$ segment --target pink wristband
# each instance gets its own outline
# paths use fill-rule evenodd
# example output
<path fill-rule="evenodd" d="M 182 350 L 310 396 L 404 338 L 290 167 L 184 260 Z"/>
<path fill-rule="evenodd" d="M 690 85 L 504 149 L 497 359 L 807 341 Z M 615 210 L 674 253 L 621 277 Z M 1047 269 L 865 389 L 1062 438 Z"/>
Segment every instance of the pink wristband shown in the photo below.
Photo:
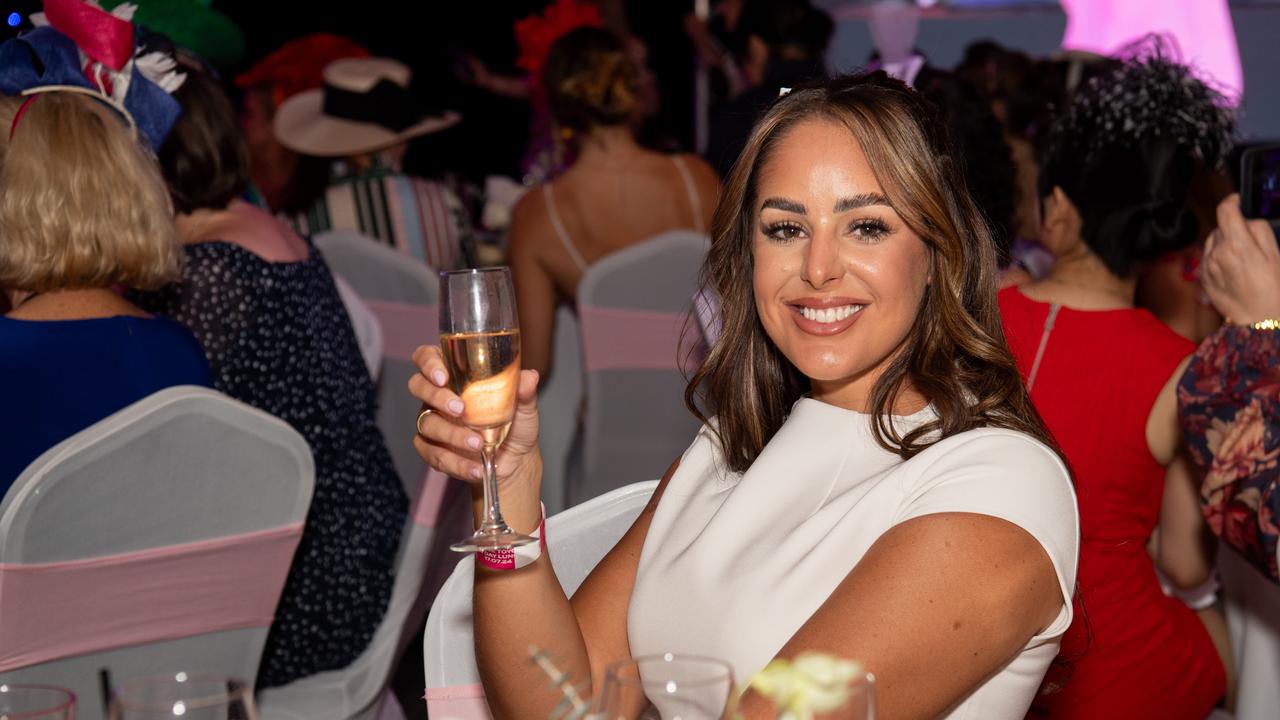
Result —
<path fill-rule="evenodd" d="M 543 507 L 538 528 L 531 535 L 538 538 L 538 542 L 527 544 L 513 548 L 506 548 L 478 551 L 476 561 L 482 567 L 493 570 L 510 570 L 519 569 L 532 564 L 542 555 L 546 548 L 545 533 L 545 507 Z"/>

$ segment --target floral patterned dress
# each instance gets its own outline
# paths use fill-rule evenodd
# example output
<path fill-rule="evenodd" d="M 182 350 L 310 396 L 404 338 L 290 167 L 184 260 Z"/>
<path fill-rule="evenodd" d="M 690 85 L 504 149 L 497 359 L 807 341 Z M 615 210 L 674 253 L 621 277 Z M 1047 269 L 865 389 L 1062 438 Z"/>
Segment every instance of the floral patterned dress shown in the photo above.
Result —
<path fill-rule="evenodd" d="M 1206 473 L 1200 490 L 1203 509 L 1211 530 L 1271 579 L 1280 582 L 1277 564 L 1277 542 L 1280 535 L 1276 517 L 1280 516 L 1280 394 L 1280 332 L 1227 325 L 1203 342 L 1179 384 L 1179 413 L 1193 459 Z"/>

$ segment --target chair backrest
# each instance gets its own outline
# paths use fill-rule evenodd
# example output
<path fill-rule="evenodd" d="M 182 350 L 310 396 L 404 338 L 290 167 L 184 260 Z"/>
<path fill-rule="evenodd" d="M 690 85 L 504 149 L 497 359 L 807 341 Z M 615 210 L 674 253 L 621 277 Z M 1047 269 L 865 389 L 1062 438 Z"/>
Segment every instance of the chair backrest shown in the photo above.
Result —
<path fill-rule="evenodd" d="M 430 591 L 440 586 L 440 581 L 430 578 L 445 562 L 457 562 L 457 553 L 450 553 L 442 558 L 434 540 L 441 530 L 439 524 L 451 510 L 464 510 L 466 531 L 471 529 L 470 490 L 461 483 L 431 469 L 427 475 L 404 530 L 395 567 L 395 583 L 383 617 L 364 651 L 346 667 L 305 677 L 284 686 L 270 688 L 259 693 L 259 707 L 263 720 L 362 720 L 376 718 L 381 708 L 394 664 L 421 626 L 431 599 Z M 461 537 L 465 534 L 462 528 L 451 527 L 449 531 Z"/>
<path fill-rule="evenodd" d="M 459 720 L 485 720 L 489 718 L 474 654 L 472 604 L 474 557 L 466 557 L 456 568 L 437 596 L 429 614 L 424 639 L 424 658 L 427 686 L 426 698 L 429 717 Z M 647 481 L 619 488 L 569 509 L 548 519 L 546 525 L 548 552 L 557 576 L 567 595 L 572 595 L 595 566 L 631 526 L 654 492 L 659 481 Z"/>
<path fill-rule="evenodd" d="M 421 262 L 368 237 L 349 231 L 336 230 L 315 235 L 313 239 L 332 271 L 352 287 L 381 323 L 383 342 L 383 364 L 378 383 L 378 423 L 409 497 L 414 499 L 421 490 L 427 467 L 412 446 L 412 437 L 420 405 L 406 390 L 409 378 L 417 371 L 412 362 L 412 352 L 418 345 L 438 343 L 438 278 L 436 272 Z"/>
<path fill-rule="evenodd" d="M 469 494 L 446 476 L 425 466 L 411 442 L 420 405 L 407 391 L 408 379 L 417 372 L 411 353 L 420 345 L 438 343 L 438 276 L 430 266 L 368 237 L 349 231 L 330 231 L 313 237 L 334 273 L 348 283 L 381 323 L 383 341 L 383 361 L 378 384 L 378 423 L 413 507 L 403 532 L 395 567 L 395 582 L 386 611 L 366 649 L 345 668 L 312 675 L 258 694 L 263 720 L 349 720 L 375 717 L 384 706 L 384 694 L 396 659 L 422 622 L 433 590 L 431 575 L 435 570 L 437 524 L 450 510 L 468 504 Z"/>
<path fill-rule="evenodd" d="M 576 312 L 566 304 L 557 308 L 555 319 L 554 348 L 554 365 L 548 378 L 540 379 L 538 398 L 539 422 L 539 444 L 543 462 L 542 497 L 547 513 L 554 514 L 568 507 L 568 471 L 571 453 L 579 431 L 579 418 L 582 407 L 583 381 L 580 330 Z"/>
<path fill-rule="evenodd" d="M 164 389 L 77 433 L 40 456 L 19 477 L 0 503 L 0 681 L 48 683 L 71 688 L 81 699 L 80 719 L 98 719 L 97 671 L 104 666 L 118 679 L 183 670 L 255 679 L 262 649 L 307 513 L 314 486 L 314 466 L 307 442 L 284 422 L 208 389 L 185 386 Z"/>
<path fill-rule="evenodd" d="M 1225 543 L 1220 543 L 1217 564 L 1223 586 L 1223 595 L 1235 668 L 1238 675 L 1235 715 L 1236 720 L 1269 720 L 1275 718 L 1280 702 L 1280 639 L 1280 586 L 1272 581 Z"/>
<path fill-rule="evenodd" d="M 569 503 L 573 505 L 622 485 L 658 476 L 686 447 L 700 425 L 685 409 L 683 398 L 687 373 L 691 373 L 704 346 L 696 317 L 691 315 L 692 301 L 699 288 L 698 276 L 710 243 L 704 234 L 676 230 L 604 257 L 585 272 L 577 293 L 582 338 L 586 401 L 583 422 L 581 463 L 570 478 Z"/>

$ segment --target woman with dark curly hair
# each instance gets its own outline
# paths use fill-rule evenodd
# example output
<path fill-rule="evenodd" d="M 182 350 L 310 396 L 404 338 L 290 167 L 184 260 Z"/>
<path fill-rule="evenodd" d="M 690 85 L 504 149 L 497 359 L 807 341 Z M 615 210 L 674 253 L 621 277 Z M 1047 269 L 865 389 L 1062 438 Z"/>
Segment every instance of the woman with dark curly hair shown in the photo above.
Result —
<path fill-rule="evenodd" d="M 1087 82 L 1052 128 L 1040 175 L 1043 212 L 1042 243 L 1057 256 L 1052 272 L 1044 280 L 1000 292 L 1004 329 L 1035 404 L 1073 469 L 1080 505 L 1082 537 L 1079 603 L 1075 622 L 1063 640 L 1062 655 L 1072 675 L 1051 680 L 1043 697 L 1054 718 L 1145 717 L 1204 719 L 1225 692 L 1226 678 L 1215 644 L 1189 604 L 1208 613 L 1205 623 L 1222 624 L 1212 611 L 1213 595 L 1183 600 L 1163 593 L 1157 567 L 1174 587 L 1188 591 L 1201 585 L 1211 573 L 1191 467 L 1183 453 L 1176 413 L 1176 386 L 1194 346 L 1134 303 L 1138 272 L 1165 252 L 1186 247 L 1197 241 L 1197 222 L 1185 200 L 1196 163 L 1219 166 L 1229 148 L 1233 119 L 1219 97 L 1183 67 L 1156 54 L 1122 63 Z"/>
<path fill-rule="evenodd" d="M 556 703 L 536 667 L 510 660 L 536 644 L 597 695 L 607 664 L 632 656 L 670 652 L 723 658 L 743 681 L 773 660 L 819 650 L 859 660 L 876 676 L 879 716 L 1022 719 L 1070 621 L 1078 536 L 1070 478 L 1024 389 L 1000 328 L 996 302 L 994 242 L 964 186 L 942 124 L 931 105 L 902 83 L 877 72 L 798 87 L 772 105 L 748 141 L 715 215 L 705 280 L 723 300 L 724 327 L 686 392 L 693 413 L 706 421 L 690 447 L 670 468 L 636 522 L 569 600 L 545 556 L 513 570 L 490 569 L 482 556 L 475 578 L 476 655 L 495 717 L 545 717 Z M 438 347 L 422 347 L 410 390 L 430 408 L 415 445 L 430 465 L 469 478 L 478 463 L 458 416 Z M 536 374 L 523 373 L 519 408 L 498 459 L 504 513 L 515 530 L 538 528 L 541 461 L 537 447 Z M 747 691 L 738 708 L 746 718 L 773 718 L 776 711 L 765 698 Z"/>

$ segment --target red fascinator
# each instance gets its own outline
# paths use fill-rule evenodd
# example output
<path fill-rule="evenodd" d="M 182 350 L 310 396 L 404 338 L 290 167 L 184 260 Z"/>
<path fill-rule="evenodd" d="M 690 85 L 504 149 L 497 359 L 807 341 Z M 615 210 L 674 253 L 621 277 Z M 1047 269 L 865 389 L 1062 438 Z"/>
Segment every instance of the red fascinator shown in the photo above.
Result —
<path fill-rule="evenodd" d="M 551 47 L 560 37 L 577 28 L 585 26 L 602 27 L 603 21 L 597 5 L 577 0 L 556 0 L 540 14 L 517 21 L 514 26 L 519 53 L 517 65 L 525 70 L 534 78 L 540 77 Z"/>
<path fill-rule="evenodd" d="M 316 33 L 288 42 L 262 59 L 247 71 L 235 78 L 236 85 L 242 88 L 248 88 L 265 85 L 270 87 L 274 106 L 278 107 L 291 97 L 308 90 L 319 88 L 324 84 L 323 73 L 325 67 L 332 61 L 349 58 L 367 58 L 371 53 L 363 46 L 345 37 L 326 33 Z"/>

